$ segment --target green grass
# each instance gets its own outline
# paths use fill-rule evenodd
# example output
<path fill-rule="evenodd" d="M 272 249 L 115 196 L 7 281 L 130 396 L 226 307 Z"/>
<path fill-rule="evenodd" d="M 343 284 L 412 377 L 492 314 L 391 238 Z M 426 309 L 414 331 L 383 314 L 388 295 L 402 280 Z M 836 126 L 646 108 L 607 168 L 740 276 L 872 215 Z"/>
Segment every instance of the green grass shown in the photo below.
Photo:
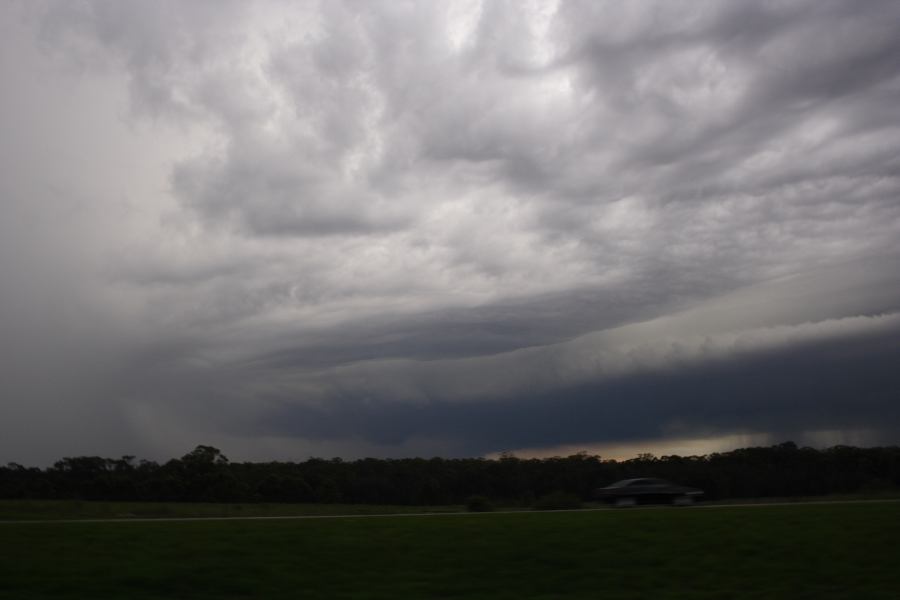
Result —
<path fill-rule="evenodd" d="M 67 500 L 0 500 L 0 521 L 19 520 L 117 519 L 128 518 L 224 517 L 271 516 L 396 514 L 432 512 L 455 512 L 464 510 L 463 506 L 407 506 L 344 504 L 207 503 L 114 502 Z"/>
<path fill-rule="evenodd" d="M 900 490 L 874 490 L 870 491 L 849 493 L 840 493 L 812 496 L 767 497 L 753 498 L 734 498 L 719 500 L 712 502 L 702 502 L 706 504 L 724 505 L 735 504 L 761 504 L 784 503 L 831 502 L 838 502 L 868 500 L 900 500 Z"/>
<path fill-rule="evenodd" d="M 610 598 L 757 599 L 900 599 L 900 502 L 875 502 L 863 504 L 808 505 L 542 513 L 443 515 L 439 516 L 252 521 L 0 524 L 0 598 L 187 598 L 210 599 L 251 598 L 469 598 L 502 599 Z"/>

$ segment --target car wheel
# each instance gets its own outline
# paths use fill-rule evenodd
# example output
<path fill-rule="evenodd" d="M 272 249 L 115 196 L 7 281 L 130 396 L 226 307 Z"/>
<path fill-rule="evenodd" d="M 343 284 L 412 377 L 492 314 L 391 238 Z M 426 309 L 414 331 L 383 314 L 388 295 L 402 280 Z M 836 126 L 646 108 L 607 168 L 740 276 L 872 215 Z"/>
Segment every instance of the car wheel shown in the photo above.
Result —
<path fill-rule="evenodd" d="M 676 496 L 672 499 L 672 504 L 675 506 L 686 506 L 693 505 L 694 501 L 693 497 L 686 495 Z"/>
<path fill-rule="evenodd" d="M 634 507 L 637 503 L 636 499 L 632 497 L 622 497 L 615 500 L 614 504 L 617 508 Z"/>

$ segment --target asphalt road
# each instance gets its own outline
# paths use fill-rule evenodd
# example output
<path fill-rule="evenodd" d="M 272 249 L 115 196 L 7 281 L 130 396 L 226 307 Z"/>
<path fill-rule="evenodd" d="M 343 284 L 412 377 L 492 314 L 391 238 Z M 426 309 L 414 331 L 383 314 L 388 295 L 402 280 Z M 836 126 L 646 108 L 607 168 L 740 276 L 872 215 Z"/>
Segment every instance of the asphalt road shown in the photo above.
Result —
<path fill-rule="evenodd" d="M 654 505 L 623 508 L 604 507 L 600 508 L 541 511 L 518 510 L 512 511 L 409 513 L 357 515 L 307 515 L 273 516 L 213 517 L 108 518 L 104 519 L 57 519 L 35 520 L 0 520 L 0 525 L 9 524 L 91 523 L 127 523 L 172 522 L 223 521 L 256 521 L 367 518 L 441 516 L 520 514 L 558 512 L 578 512 L 636 510 L 658 510 L 662 509 L 683 510 L 745 508 L 783 506 L 849 504 L 900 502 L 899 498 L 893 499 L 851 500 L 833 501 L 760 502 L 720 504 L 712 503 L 700 503 L 685 507 L 674 507 L 666 505 Z"/>

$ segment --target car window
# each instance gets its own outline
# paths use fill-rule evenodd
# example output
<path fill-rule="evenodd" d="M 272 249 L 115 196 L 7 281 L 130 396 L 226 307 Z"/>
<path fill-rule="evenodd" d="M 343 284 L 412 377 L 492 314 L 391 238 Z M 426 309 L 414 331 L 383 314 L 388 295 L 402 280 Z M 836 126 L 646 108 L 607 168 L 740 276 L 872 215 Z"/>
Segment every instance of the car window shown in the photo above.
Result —
<path fill-rule="evenodd" d="M 612 488 L 620 488 L 628 486 L 632 484 L 632 480 L 621 480 L 610 485 L 609 487 Z"/>

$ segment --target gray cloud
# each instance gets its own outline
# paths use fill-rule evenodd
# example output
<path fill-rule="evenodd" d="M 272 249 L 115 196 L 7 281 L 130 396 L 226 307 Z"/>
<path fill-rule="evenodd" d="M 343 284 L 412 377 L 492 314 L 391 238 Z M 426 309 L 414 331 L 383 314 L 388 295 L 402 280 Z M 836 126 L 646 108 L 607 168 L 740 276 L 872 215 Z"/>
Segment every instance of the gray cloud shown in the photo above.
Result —
<path fill-rule="evenodd" d="M 311 341 L 309 350 L 294 349 L 210 373 L 197 385 L 204 395 L 263 398 L 265 410 L 221 421 L 222 429 L 326 441 L 341 439 L 375 449 L 422 453 L 417 437 L 441 441 L 442 451 L 460 454 L 560 445 L 600 443 L 675 436 L 778 435 L 799 438 L 820 431 L 873 429 L 885 440 L 897 435 L 897 420 L 893 410 L 900 307 L 900 288 L 893 274 L 897 257 L 835 267 L 746 289 L 652 319 L 625 323 L 563 342 L 479 356 L 475 349 L 489 346 L 490 331 L 469 332 L 475 347 L 464 354 L 421 360 L 436 349 L 455 350 L 457 323 L 436 320 L 427 330 L 438 337 L 427 350 L 414 334 L 390 328 L 399 338 L 358 336 L 355 351 L 336 352 L 342 342 L 323 336 Z M 412 358 L 389 357 L 403 347 Z"/>
<path fill-rule="evenodd" d="M 784 439 L 802 438 L 807 432 L 866 429 L 877 423 L 882 443 L 894 443 L 900 428 L 900 417 L 893 392 L 898 382 L 894 366 L 900 353 L 894 341 L 899 330 L 895 328 L 887 334 L 860 340 L 847 340 L 748 357 L 741 361 L 707 365 L 702 370 L 689 367 L 558 388 L 550 392 L 523 392 L 513 398 L 465 404 L 436 400 L 426 405 L 403 406 L 388 402 L 379 405 L 352 397 L 336 399 L 330 406 L 318 408 L 301 407 L 277 412 L 264 421 L 263 428 L 311 438 L 358 437 L 377 443 L 398 445 L 416 435 L 452 441 L 456 452 L 463 455 L 530 448 L 612 443 L 633 440 L 763 433 Z"/>
<path fill-rule="evenodd" d="M 172 445 L 218 440 L 244 455 L 479 453 L 515 448 L 740 433 L 770 435 L 867 428 L 897 440 L 890 396 L 899 292 L 894 282 L 900 232 L 900 96 L 899 10 L 896 2 L 695 3 L 691 2 L 432 3 L 116 2 L 6 4 L 2 10 L 0 126 L 0 199 L 7 217 L 0 224 L 3 341 L 1 374 L 9 383 L 0 451 L 19 461 L 90 449 L 170 454 Z M 10 433 L 24 428 L 40 432 L 31 440 Z"/>

